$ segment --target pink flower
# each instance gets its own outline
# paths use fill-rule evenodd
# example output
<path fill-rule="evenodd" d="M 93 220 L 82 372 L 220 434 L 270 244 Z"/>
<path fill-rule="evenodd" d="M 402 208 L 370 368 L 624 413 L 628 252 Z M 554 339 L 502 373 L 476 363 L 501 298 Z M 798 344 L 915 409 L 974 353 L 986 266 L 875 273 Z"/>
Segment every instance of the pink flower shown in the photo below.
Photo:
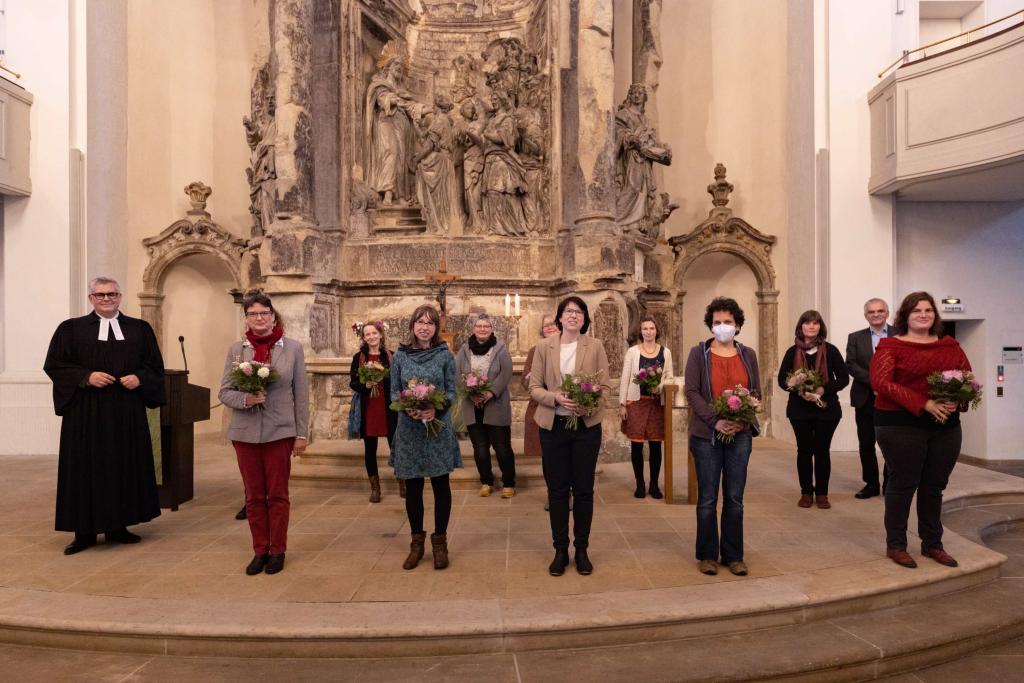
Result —
<path fill-rule="evenodd" d="M 976 380 L 972 378 L 970 382 L 971 386 L 974 391 L 980 391 L 983 385 Z"/>
<path fill-rule="evenodd" d="M 638 372 L 638 376 L 641 380 L 642 379 L 646 378 L 648 372 L 644 369 L 642 369 Z"/>
<path fill-rule="evenodd" d="M 412 392 L 414 397 L 418 399 L 424 399 L 428 395 L 429 391 L 429 386 L 420 384 L 422 385 L 417 385 L 412 388 Z"/>
<path fill-rule="evenodd" d="M 597 385 L 594 389 L 595 392 L 599 394 L 603 393 L 603 388 L 601 385 Z"/>
<path fill-rule="evenodd" d="M 593 391 L 593 385 L 589 383 L 583 383 L 581 386 L 581 390 L 586 393 L 588 393 Z"/>
<path fill-rule="evenodd" d="M 478 378 L 474 375 L 470 374 L 465 378 L 465 383 L 467 387 L 476 387 L 478 384 Z"/>
<path fill-rule="evenodd" d="M 952 380 L 956 380 L 963 381 L 963 375 L 961 371 L 957 370 L 948 370 L 942 372 L 942 378 L 947 381 Z"/>
<path fill-rule="evenodd" d="M 723 396 L 725 396 L 730 397 L 734 395 L 734 391 L 730 389 L 727 389 L 723 391 Z"/>
<path fill-rule="evenodd" d="M 742 400 L 739 396 L 731 395 L 727 400 L 727 404 L 730 410 L 738 410 L 742 405 Z"/>
<path fill-rule="evenodd" d="M 252 376 L 254 372 L 253 366 L 249 363 L 242 363 L 239 367 L 242 372 L 247 376 Z"/>

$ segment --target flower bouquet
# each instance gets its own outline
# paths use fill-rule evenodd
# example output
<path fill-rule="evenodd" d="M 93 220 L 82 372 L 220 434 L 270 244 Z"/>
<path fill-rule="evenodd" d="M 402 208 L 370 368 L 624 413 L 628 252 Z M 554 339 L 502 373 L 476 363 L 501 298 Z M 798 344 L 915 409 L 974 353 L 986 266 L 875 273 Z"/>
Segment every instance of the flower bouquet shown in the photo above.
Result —
<path fill-rule="evenodd" d="M 968 406 L 976 409 L 980 404 L 982 396 L 982 384 L 978 382 L 972 372 L 963 370 L 948 370 L 944 371 L 931 373 L 927 378 L 930 398 L 940 402 L 956 403 L 965 410 Z"/>
<path fill-rule="evenodd" d="M 658 365 L 654 365 L 646 368 L 642 368 L 632 377 L 632 383 L 639 385 L 642 390 L 646 389 L 649 393 L 654 394 L 659 390 L 663 376 L 664 368 Z"/>
<path fill-rule="evenodd" d="M 787 374 L 786 383 L 787 390 L 800 396 L 808 393 L 813 394 L 817 388 L 821 388 L 824 384 L 823 378 L 819 372 L 815 370 L 807 368 L 800 368 L 792 371 Z M 817 395 L 814 400 L 815 405 L 821 408 L 827 407 L 827 403 Z"/>
<path fill-rule="evenodd" d="M 578 375 L 566 374 L 560 386 L 560 391 L 577 404 L 577 411 L 567 416 L 566 427 L 572 430 L 578 429 L 579 418 L 593 415 L 601 406 L 604 400 L 607 387 L 598 381 L 598 375 Z"/>
<path fill-rule="evenodd" d="M 253 361 L 233 361 L 230 378 L 233 385 L 237 390 L 254 395 L 265 391 L 268 386 L 279 378 L 279 372 L 269 364 Z M 255 404 L 257 409 L 264 409 L 264 404 Z"/>
<path fill-rule="evenodd" d="M 399 399 L 391 403 L 389 407 L 392 411 L 401 412 L 412 410 L 426 410 L 432 408 L 439 410 L 445 406 L 445 394 L 432 384 L 413 378 L 408 381 L 406 388 L 401 390 L 399 394 Z M 430 436 L 439 434 L 445 423 L 436 417 L 431 420 L 421 420 Z"/>
<path fill-rule="evenodd" d="M 472 400 L 494 390 L 487 374 L 482 372 L 469 371 L 462 376 L 457 391 L 457 399 L 455 404 L 452 408 L 452 414 L 453 420 L 461 420 L 462 404 L 466 398 Z"/>
<path fill-rule="evenodd" d="M 359 382 L 365 385 L 371 383 L 370 392 L 370 398 L 376 398 L 380 393 L 380 387 L 383 380 L 389 376 L 389 369 L 379 362 L 375 361 L 369 361 L 359 366 L 358 371 L 358 376 Z"/>
<path fill-rule="evenodd" d="M 712 408 L 718 418 L 749 425 L 756 422 L 756 415 L 760 411 L 761 401 L 748 389 L 737 384 L 734 389 L 728 389 L 712 401 Z M 715 431 L 714 436 L 724 443 L 732 443 L 735 439 L 735 435 L 728 435 Z"/>

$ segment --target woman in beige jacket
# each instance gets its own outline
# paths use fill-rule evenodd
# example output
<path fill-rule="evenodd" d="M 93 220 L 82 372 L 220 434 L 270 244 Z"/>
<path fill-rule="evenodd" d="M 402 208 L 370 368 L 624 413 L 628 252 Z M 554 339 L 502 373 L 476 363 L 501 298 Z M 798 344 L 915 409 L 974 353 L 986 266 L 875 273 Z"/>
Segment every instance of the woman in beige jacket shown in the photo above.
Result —
<path fill-rule="evenodd" d="M 571 490 L 573 496 L 574 540 L 576 569 L 582 575 L 590 575 L 594 569 L 587 552 L 592 519 L 595 472 L 601 441 L 602 408 L 588 414 L 580 414 L 576 403 L 559 389 L 565 375 L 597 375 L 597 382 L 606 383 L 608 378 L 608 361 L 604 347 L 599 340 L 585 336 L 591 321 L 586 303 L 580 297 L 572 296 L 560 302 L 556 315 L 556 323 L 561 333 L 537 343 L 530 375 L 530 395 L 538 404 L 534 419 L 540 428 L 542 455 L 547 480 L 551 526 L 555 556 L 549 567 L 551 576 L 562 576 L 569 562 L 568 549 L 569 496 Z M 574 430 L 567 427 L 567 418 L 575 413 L 580 415 L 579 426 Z"/>

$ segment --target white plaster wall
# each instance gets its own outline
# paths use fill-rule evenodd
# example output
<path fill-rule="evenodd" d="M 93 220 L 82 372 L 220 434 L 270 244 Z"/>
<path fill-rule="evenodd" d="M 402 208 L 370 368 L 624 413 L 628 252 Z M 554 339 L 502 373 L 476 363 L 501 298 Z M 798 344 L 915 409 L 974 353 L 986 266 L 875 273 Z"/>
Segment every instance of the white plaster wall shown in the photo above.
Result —
<path fill-rule="evenodd" d="M 1024 203 L 898 203 L 896 211 L 898 255 L 897 288 L 901 296 L 909 291 L 926 290 L 938 299 L 952 294 L 963 299 L 966 313 L 946 318 L 976 321 L 968 324 L 965 347 L 976 373 L 986 386 L 986 394 L 979 414 L 969 414 L 964 421 L 965 440 L 964 453 L 990 459 L 1024 459 L 1024 426 L 1020 418 L 1024 411 L 1024 365 L 1006 365 L 1005 397 L 996 398 L 996 366 L 1000 361 L 1002 346 L 1024 346 L 1024 298 L 1008 295 L 1007 284 L 1024 281 Z"/>
<path fill-rule="evenodd" d="M 253 8 L 251 0 L 179 0 L 173 3 L 137 2 L 128 3 L 128 87 L 127 104 L 128 154 L 128 278 L 137 293 L 148 258 L 140 240 L 154 235 L 185 214 L 190 205 L 182 188 L 197 179 L 214 188 L 207 207 L 216 222 L 239 236 L 249 236 L 248 187 L 244 173 L 249 156 L 241 121 L 248 112 L 251 71 Z M 139 301 L 134 295 L 125 301 L 126 310 L 139 313 Z"/>
<path fill-rule="evenodd" d="M 178 337 L 184 335 L 190 373 L 189 382 L 211 388 L 211 405 L 218 403 L 217 396 L 228 346 L 241 336 L 240 311 L 226 292 L 236 284 L 225 266 L 212 255 L 195 255 L 181 260 L 171 267 L 165 280 L 164 323 L 164 338 L 162 342 L 165 367 L 180 369 L 184 367 Z M 217 408 L 211 414 L 210 420 L 196 424 L 196 433 L 220 432 L 224 408 Z"/>
<path fill-rule="evenodd" d="M 7 66 L 23 74 L 19 83 L 34 95 L 31 117 L 30 171 L 33 183 L 33 195 L 23 198 L 5 197 L 2 233 L 3 280 L 0 328 L 0 343 L 3 347 L 0 386 L 0 454 L 32 454 L 57 453 L 59 421 L 53 414 L 50 383 L 41 370 L 52 331 L 73 311 L 69 295 L 69 122 L 71 118 L 69 61 L 70 27 L 68 3 L 61 0 L 7 3 Z"/>

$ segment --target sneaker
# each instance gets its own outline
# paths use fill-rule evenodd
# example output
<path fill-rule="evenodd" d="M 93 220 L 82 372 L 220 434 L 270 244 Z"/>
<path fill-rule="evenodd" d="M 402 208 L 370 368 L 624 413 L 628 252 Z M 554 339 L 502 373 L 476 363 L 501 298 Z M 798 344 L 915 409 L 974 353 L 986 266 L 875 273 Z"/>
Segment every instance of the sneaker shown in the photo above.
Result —
<path fill-rule="evenodd" d="M 748 576 L 748 569 L 743 561 L 736 561 L 728 563 L 728 567 L 730 571 L 733 575 L 740 576 Z"/>
<path fill-rule="evenodd" d="M 516 492 L 514 487 L 503 487 L 501 493 L 501 498 L 506 499 L 511 498 L 515 496 Z"/>
<path fill-rule="evenodd" d="M 701 560 L 699 563 L 698 568 L 701 573 L 708 575 L 717 575 L 718 570 L 718 566 L 716 562 L 712 560 Z"/>
<path fill-rule="evenodd" d="M 484 484 L 481 487 L 479 494 L 480 497 L 489 497 L 493 491 L 492 486 Z"/>
<path fill-rule="evenodd" d="M 917 568 L 917 563 L 913 558 L 905 549 L 897 548 L 891 548 L 887 550 L 887 557 L 897 564 L 907 568 Z"/>

